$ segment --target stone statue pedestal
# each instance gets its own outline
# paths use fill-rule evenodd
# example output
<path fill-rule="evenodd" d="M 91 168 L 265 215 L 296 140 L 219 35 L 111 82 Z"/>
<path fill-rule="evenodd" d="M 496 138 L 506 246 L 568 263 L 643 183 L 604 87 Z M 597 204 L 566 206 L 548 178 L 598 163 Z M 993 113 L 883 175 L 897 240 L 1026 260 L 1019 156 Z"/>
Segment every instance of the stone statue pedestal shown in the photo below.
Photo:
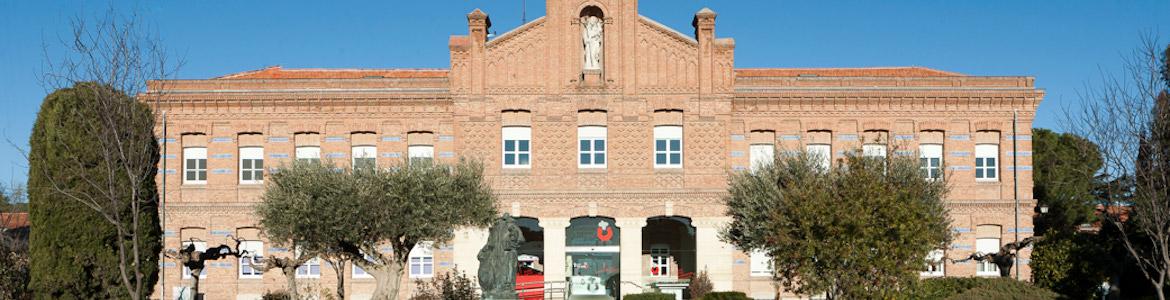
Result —
<path fill-rule="evenodd" d="M 604 81 L 602 77 L 602 71 L 599 69 L 595 70 L 583 70 L 582 75 L 582 85 L 592 87 L 599 87 L 604 85 Z"/>

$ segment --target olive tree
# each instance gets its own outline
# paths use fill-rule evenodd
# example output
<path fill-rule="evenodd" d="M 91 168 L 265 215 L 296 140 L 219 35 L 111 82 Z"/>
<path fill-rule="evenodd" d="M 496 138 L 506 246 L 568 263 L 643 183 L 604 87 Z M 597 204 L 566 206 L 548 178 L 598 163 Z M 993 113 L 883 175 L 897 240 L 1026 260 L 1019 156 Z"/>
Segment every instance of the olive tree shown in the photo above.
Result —
<path fill-rule="evenodd" d="M 414 162 L 385 169 L 372 168 L 342 169 L 330 163 L 297 162 L 273 174 L 256 212 L 265 235 L 274 242 L 295 241 L 302 251 L 319 254 L 327 258 L 342 258 L 375 277 L 377 284 L 373 299 L 396 299 L 410 250 L 426 241 L 438 243 L 449 242 L 457 228 L 467 226 L 487 226 L 498 214 L 493 193 L 482 177 L 483 167 L 477 162 L 461 161 L 452 165 Z M 384 247 L 391 248 L 389 252 L 380 251 Z M 339 296 L 345 296 L 339 286 Z"/>
<path fill-rule="evenodd" d="M 830 299 L 890 298 L 900 290 L 914 284 L 925 265 L 927 253 L 944 248 L 950 241 L 949 221 L 943 199 L 948 190 L 944 181 L 926 179 L 916 158 L 899 156 L 888 159 L 850 154 L 830 167 L 822 166 L 815 154 L 801 154 L 779 159 L 754 171 L 734 174 L 729 179 L 729 194 L 725 201 L 732 221 L 722 234 L 722 238 L 740 249 L 765 252 L 773 259 L 774 277 L 779 287 L 801 294 L 824 294 Z"/>

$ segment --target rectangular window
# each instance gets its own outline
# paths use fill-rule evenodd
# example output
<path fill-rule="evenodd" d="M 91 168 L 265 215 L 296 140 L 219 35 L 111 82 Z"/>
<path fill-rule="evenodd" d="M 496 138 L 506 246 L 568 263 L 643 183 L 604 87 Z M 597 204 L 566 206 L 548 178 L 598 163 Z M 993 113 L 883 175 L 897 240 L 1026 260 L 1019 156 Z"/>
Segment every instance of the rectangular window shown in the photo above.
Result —
<path fill-rule="evenodd" d="M 531 164 L 531 127 L 503 127 L 503 168 L 530 168 Z"/>
<path fill-rule="evenodd" d="M 434 147 L 431 145 L 413 145 L 408 147 L 408 159 L 410 164 L 423 163 L 428 164 L 433 163 L 434 153 Z"/>
<path fill-rule="evenodd" d="M 943 250 L 940 249 L 929 252 L 925 259 L 926 270 L 919 275 L 926 277 L 943 276 L 945 275 L 945 254 Z"/>
<path fill-rule="evenodd" d="M 260 241 L 242 241 L 239 247 L 242 255 L 239 259 L 240 265 L 240 278 L 250 278 L 255 279 L 262 278 L 262 271 L 255 269 L 252 264 L 253 257 L 258 261 L 262 260 L 263 256 L 263 243 Z M 242 253 L 246 251 L 246 256 Z"/>
<path fill-rule="evenodd" d="M 671 258 L 669 248 L 667 245 L 652 245 L 650 251 L 650 271 L 652 277 L 667 277 L 671 276 L 670 259 Z"/>
<path fill-rule="evenodd" d="M 1000 239 L 996 238 L 978 238 L 976 241 L 976 252 L 985 254 L 990 253 L 997 253 L 1000 249 Z M 986 260 L 977 262 L 977 269 L 976 276 L 999 276 L 999 271 L 998 266 L 988 260 Z"/>
<path fill-rule="evenodd" d="M 919 146 L 919 149 L 921 168 L 926 179 L 931 180 L 938 180 L 942 179 L 942 169 L 943 149 L 943 145 L 939 144 L 924 144 Z"/>
<path fill-rule="evenodd" d="M 578 128 L 579 164 L 579 168 L 606 168 L 607 131 L 606 127 L 598 126 L 583 126 Z"/>
<path fill-rule="evenodd" d="M 375 146 L 353 146 L 351 150 L 352 166 L 355 169 L 364 169 L 362 168 L 371 169 L 376 168 L 376 163 L 377 151 Z"/>
<path fill-rule="evenodd" d="M 372 275 L 366 272 L 360 267 L 356 263 L 351 263 L 352 267 L 352 278 L 372 278 Z M 365 260 L 372 262 L 373 258 L 369 255 L 365 255 Z"/>
<path fill-rule="evenodd" d="M 181 244 L 182 249 L 194 244 L 195 251 L 202 252 L 207 252 L 207 246 L 206 242 L 200 241 L 183 241 Z M 191 270 L 185 266 L 183 266 L 182 271 L 182 279 L 192 279 Z M 207 266 L 200 272 L 200 278 L 206 278 L 207 274 Z"/>
<path fill-rule="evenodd" d="M 263 182 L 264 174 L 264 153 L 263 148 L 257 147 L 245 147 L 239 149 L 240 163 L 240 184 L 258 184 Z"/>
<path fill-rule="evenodd" d="M 301 146 L 296 148 L 296 156 L 295 158 L 299 161 L 319 163 L 321 156 L 321 151 L 319 146 Z"/>
<path fill-rule="evenodd" d="M 683 131 L 681 126 L 658 126 L 654 128 L 655 149 L 655 168 L 682 168 L 682 143 Z"/>
<path fill-rule="evenodd" d="M 996 144 L 977 144 L 975 150 L 975 177 L 977 181 L 998 181 L 998 152 L 999 146 Z"/>
<path fill-rule="evenodd" d="M 882 144 L 864 144 L 863 147 L 863 156 L 867 157 L 886 158 L 887 154 L 887 146 Z"/>
<path fill-rule="evenodd" d="M 296 278 L 319 278 L 321 274 L 321 267 L 320 258 L 315 257 L 310 259 L 296 269 Z"/>
<path fill-rule="evenodd" d="M 775 146 L 772 144 L 756 144 L 750 146 L 750 158 L 751 168 L 753 171 L 759 168 L 770 165 L 774 162 L 775 156 Z"/>
<path fill-rule="evenodd" d="M 184 156 L 184 184 L 207 184 L 207 148 L 201 147 L 193 147 L 191 148 L 184 148 L 183 154 Z"/>
<path fill-rule="evenodd" d="M 751 276 L 756 277 L 768 277 L 772 276 L 774 272 L 773 261 L 765 252 L 759 250 L 750 252 L 750 258 Z"/>
<path fill-rule="evenodd" d="M 433 243 L 429 242 L 420 242 L 410 251 L 408 259 L 409 259 L 409 278 L 429 278 L 434 276 L 434 270 Z"/>
<path fill-rule="evenodd" d="M 823 171 L 827 171 L 831 166 L 832 156 L 831 145 L 827 144 L 811 144 L 806 146 L 806 152 L 809 157 L 809 159 L 816 163 Z"/>

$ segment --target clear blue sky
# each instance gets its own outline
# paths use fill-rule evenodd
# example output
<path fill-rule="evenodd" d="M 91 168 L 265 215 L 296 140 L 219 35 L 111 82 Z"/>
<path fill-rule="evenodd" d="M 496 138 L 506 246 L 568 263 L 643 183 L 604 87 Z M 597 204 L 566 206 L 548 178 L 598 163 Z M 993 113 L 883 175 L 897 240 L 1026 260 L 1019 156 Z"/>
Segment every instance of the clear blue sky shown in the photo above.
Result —
<path fill-rule="evenodd" d="M 736 67 L 828 67 L 921 66 L 973 75 L 1035 75 L 1037 86 L 1048 90 L 1035 127 L 1059 128 L 1062 106 L 1076 101 L 1078 91 L 1100 77 L 1101 70 L 1117 72 L 1121 55 L 1136 48 L 1143 33 L 1158 35 L 1163 43 L 1170 42 L 1170 0 L 1130 1 L 740 1 L 645 0 L 640 3 L 640 13 L 683 32 L 690 32 L 693 13 L 706 6 L 718 12 L 716 35 L 736 38 Z M 151 25 L 155 27 L 172 54 L 183 58 L 187 64 L 179 72 L 179 78 L 206 78 L 269 66 L 335 68 L 448 68 L 447 40 L 450 35 L 467 33 L 465 14 L 478 7 L 491 15 L 494 31 L 502 33 L 520 24 L 521 0 L 433 1 L 378 1 L 126 1 L 117 3 L 118 9 L 139 9 Z M 28 166 L 7 139 L 24 148 L 45 91 L 36 80 L 43 62 L 42 44 L 68 34 L 69 19 L 77 15 L 94 16 L 110 7 L 102 1 L 0 1 L 0 139 L 0 182 L 24 182 Z M 531 0 L 526 3 L 529 21 L 544 14 L 544 1 Z"/>

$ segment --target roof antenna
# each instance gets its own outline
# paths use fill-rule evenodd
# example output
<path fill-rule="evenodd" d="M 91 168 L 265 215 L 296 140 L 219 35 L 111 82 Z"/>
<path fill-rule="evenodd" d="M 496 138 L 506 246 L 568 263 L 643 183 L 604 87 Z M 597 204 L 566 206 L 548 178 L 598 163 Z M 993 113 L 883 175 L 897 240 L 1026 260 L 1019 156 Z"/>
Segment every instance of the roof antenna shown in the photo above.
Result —
<path fill-rule="evenodd" d="M 522 20 L 521 25 L 525 24 L 526 22 L 526 0 L 522 0 Z"/>

